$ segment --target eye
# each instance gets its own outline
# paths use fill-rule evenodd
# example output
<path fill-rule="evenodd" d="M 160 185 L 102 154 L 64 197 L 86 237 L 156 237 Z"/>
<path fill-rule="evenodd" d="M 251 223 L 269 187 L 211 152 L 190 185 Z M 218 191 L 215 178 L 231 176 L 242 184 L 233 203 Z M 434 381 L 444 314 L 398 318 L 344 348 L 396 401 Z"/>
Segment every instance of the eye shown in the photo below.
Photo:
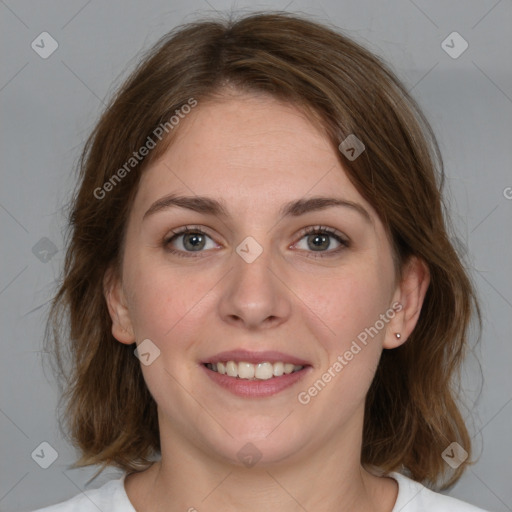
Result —
<path fill-rule="evenodd" d="M 330 228 L 319 226 L 306 228 L 303 232 L 301 239 L 293 247 L 310 252 L 317 253 L 312 255 L 314 257 L 323 257 L 337 254 L 349 246 L 349 241 L 336 231 Z M 303 247 L 299 246 L 304 239 Z"/>
<path fill-rule="evenodd" d="M 201 252 L 205 249 L 210 249 L 218 247 L 213 241 L 210 236 L 200 229 L 199 228 L 186 226 L 187 227 L 171 232 L 174 234 L 165 238 L 163 244 L 166 250 L 179 256 L 194 256 L 190 254 L 185 253 Z M 208 241 L 211 244 L 208 246 Z"/>
<path fill-rule="evenodd" d="M 321 226 L 305 228 L 299 241 L 291 247 L 313 253 L 310 257 L 319 257 L 332 256 L 337 254 L 349 246 L 349 241 L 346 239 L 334 229 Z M 193 226 L 186 226 L 186 227 L 173 231 L 171 236 L 166 237 L 163 241 L 164 248 L 169 252 L 178 256 L 189 257 L 194 257 L 205 250 L 218 248 L 218 246 L 212 239 L 212 238 L 201 229 Z M 305 247 L 300 245 L 305 243 Z"/>

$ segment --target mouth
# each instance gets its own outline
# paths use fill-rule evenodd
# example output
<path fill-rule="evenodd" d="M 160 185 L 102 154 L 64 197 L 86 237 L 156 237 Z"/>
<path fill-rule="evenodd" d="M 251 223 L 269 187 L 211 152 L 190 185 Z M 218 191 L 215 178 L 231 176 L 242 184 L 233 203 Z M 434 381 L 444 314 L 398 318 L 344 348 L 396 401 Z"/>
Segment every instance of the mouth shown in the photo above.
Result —
<path fill-rule="evenodd" d="M 233 378 L 249 380 L 267 380 L 275 377 L 279 377 L 297 372 L 303 369 L 305 365 L 296 365 L 292 363 L 280 361 L 276 362 L 265 361 L 254 364 L 249 362 L 243 361 L 238 362 L 230 360 L 228 361 L 220 361 L 216 363 L 205 363 L 206 368 L 222 375 L 226 375 Z"/>
<path fill-rule="evenodd" d="M 246 398 L 263 398 L 277 394 L 294 385 L 313 369 L 312 365 L 305 360 L 284 353 L 272 351 L 260 352 L 252 352 L 245 350 L 235 350 L 218 354 L 207 360 L 203 361 L 201 365 L 209 378 L 216 384 L 234 394 Z"/>

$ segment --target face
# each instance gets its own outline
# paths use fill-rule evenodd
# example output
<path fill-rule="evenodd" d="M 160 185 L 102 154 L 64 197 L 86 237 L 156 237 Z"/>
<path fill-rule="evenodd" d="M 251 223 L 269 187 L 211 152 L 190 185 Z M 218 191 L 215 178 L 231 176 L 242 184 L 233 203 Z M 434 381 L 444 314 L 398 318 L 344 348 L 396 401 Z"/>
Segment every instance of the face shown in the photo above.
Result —
<path fill-rule="evenodd" d="M 376 213 L 350 182 L 330 141 L 296 108 L 265 96 L 229 95 L 219 101 L 201 103 L 181 122 L 172 146 L 144 172 L 128 221 L 121 277 L 107 293 L 115 337 L 122 343 L 142 342 L 147 364 L 142 365 L 145 381 L 158 406 L 162 446 L 177 443 L 212 457 L 240 463 L 245 450 L 255 450 L 262 462 L 291 461 L 335 444 L 350 443 L 357 448 L 361 435 L 364 401 L 382 350 L 398 344 L 393 332 L 401 332 L 403 341 L 410 329 L 401 307 L 391 309 L 394 301 L 406 302 L 400 283 L 396 282 L 390 242 Z M 256 446 L 241 450 L 248 442 Z"/>

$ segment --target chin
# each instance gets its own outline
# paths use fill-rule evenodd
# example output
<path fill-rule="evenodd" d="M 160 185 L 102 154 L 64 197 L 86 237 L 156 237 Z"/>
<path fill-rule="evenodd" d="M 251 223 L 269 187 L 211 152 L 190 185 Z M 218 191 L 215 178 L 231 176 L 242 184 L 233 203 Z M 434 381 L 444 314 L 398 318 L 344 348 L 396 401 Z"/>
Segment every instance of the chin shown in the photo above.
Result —
<path fill-rule="evenodd" d="M 243 467 L 251 468 L 257 465 L 259 467 L 275 465 L 298 456 L 311 437 L 304 431 L 304 427 L 299 431 L 298 426 L 293 424 L 292 419 L 293 414 L 286 419 L 287 413 L 277 420 L 259 417 L 231 423 L 225 423 L 225 427 L 229 434 L 225 432 L 212 438 L 212 430 L 205 434 L 207 443 L 210 450 L 227 463 Z"/>

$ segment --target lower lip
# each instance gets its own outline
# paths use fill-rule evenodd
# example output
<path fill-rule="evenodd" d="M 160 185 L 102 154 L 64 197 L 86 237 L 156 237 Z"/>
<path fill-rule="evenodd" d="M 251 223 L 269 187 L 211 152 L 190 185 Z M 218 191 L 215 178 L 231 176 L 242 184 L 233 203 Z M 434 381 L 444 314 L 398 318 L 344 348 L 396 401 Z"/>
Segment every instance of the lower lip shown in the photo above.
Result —
<path fill-rule="evenodd" d="M 234 378 L 224 374 L 224 375 L 209 369 L 205 366 L 201 365 L 206 372 L 209 378 L 219 385 L 237 396 L 248 398 L 261 398 L 274 395 L 288 388 L 303 378 L 310 368 L 309 366 L 293 373 L 271 378 L 266 380 L 253 380 Z"/>

